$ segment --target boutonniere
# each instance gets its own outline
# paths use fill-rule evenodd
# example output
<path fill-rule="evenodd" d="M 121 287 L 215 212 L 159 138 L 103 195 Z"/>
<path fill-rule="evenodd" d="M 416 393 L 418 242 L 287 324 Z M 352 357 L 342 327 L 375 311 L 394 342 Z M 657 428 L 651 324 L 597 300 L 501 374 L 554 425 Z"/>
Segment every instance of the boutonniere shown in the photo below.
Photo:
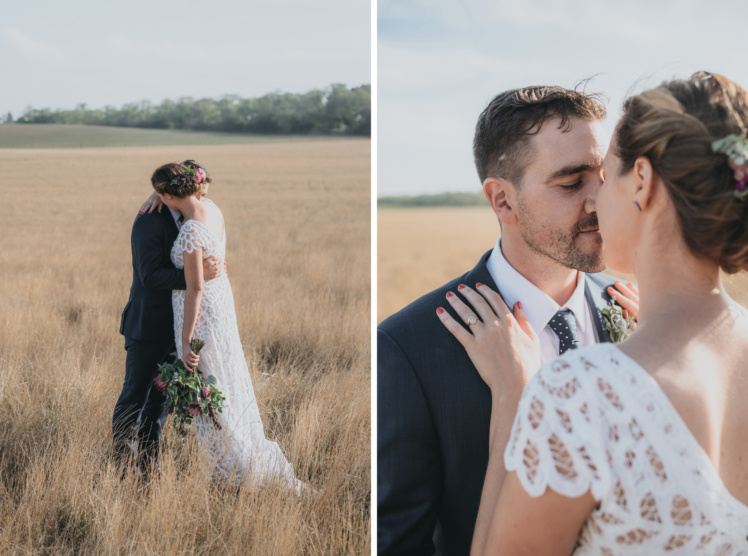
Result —
<path fill-rule="evenodd" d="M 601 311 L 606 328 L 613 343 L 619 343 L 623 340 L 629 337 L 636 328 L 637 324 L 636 320 L 629 315 L 627 311 L 615 303 L 615 296 L 609 302 L 607 307 L 603 308 Z"/>

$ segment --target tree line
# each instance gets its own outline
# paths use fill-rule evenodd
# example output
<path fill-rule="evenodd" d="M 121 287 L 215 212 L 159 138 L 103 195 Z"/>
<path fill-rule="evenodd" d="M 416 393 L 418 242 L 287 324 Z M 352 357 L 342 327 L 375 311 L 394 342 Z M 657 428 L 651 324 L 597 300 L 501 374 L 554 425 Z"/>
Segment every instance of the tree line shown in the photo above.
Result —
<path fill-rule="evenodd" d="M 477 192 L 449 192 L 434 194 L 428 194 L 413 196 L 398 196 L 378 197 L 377 202 L 379 207 L 423 207 L 446 206 L 487 206 L 488 203 L 482 191 Z"/>
<path fill-rule="evenodd" d="M 245 133 L 272 134 L 340 134 L 371 136 L 371 86 L 367 84 L 351 88 L 341 84 L 334 84 L 324 89 L 316 89 L 300 94 L 276 92 L 253 98 L 243 98 L 236 95 L 228 95 L 218 99 L 185 97 L 175 101 L 165 100 L 157 106 L 147 101 L 125 104 L 120 110 L 110 105 L 100 109 L 89 109 L 86 104 L 79 104 L 74 110 L 29 109 L 15 122 L 27 124 L 72 124 Z"/>

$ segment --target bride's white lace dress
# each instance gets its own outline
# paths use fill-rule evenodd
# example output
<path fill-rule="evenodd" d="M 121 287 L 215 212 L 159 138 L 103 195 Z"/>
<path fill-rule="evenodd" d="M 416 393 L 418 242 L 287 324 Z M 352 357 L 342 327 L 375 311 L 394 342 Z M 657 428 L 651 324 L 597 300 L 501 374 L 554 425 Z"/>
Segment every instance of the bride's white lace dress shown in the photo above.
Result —
<path fill-rule="evenodd" d="M 599 504 L 584 525 L 574 555 L 731 555 L 748 554 L 748 508 L 729 493 L 709 459 L 655 380 L 641 367 L 612 344 L 600 344 L 568 353 L 543 367 L 524 390 L 505 455 L 505 467 L 516 473 L 524 489 L 533 497 L 542 495 L 548 487 L 565 496 L 577 498 L 589 490 Z"/>
<path fill-rule="evenodd" d="M 223 430 L 216 429 L 207 417 L 197 416 L 195 423 L 198 443 L 214 465 L 213 479 L 235 482 L 246 480 L 254 483 L 277 479 L 298 493 L 305 489 L 305 485 L 296 479 L 291 465 L 286 459 L 277 443 L 266 439 L 248 368 L 244 356 L 238 329 L 232 292 L 227 275 L 223 273 L 220 277 L 204 283 L 195 329 L 193 336 L 206 341 L 200 353 L 199 368 L 204 375 L 214 375 L 217 380 L 216 386 L 226 398 L 223 412 L 217 415 Z M 182 226 L 171 252 L 171 259 L 176 268 L 184 268 L 183 254 L 201 248 L 203 258 L 215 256 L 225 259 L 226 232 L 220 240 L 211 229 L 196 220 L 186 220 Z M 181 337 L 184 320 L 185 290 L 174 290 L 172 297 L 176 343 L 179 359 L 182 357 Z M 208 199 L 203 199 L 206 210 L 220 213 L 220 209 Z"/>

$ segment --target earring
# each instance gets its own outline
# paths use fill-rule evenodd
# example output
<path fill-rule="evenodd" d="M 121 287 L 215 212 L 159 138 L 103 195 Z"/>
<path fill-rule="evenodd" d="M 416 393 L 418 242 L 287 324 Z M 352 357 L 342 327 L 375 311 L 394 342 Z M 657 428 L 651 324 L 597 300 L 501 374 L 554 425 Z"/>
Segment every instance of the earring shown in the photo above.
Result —
<path fill-rule="evenodd" d="M 637 210 L 640 212 L 643 210 L 637 201 L 633 201 L 634 204 Z"/>

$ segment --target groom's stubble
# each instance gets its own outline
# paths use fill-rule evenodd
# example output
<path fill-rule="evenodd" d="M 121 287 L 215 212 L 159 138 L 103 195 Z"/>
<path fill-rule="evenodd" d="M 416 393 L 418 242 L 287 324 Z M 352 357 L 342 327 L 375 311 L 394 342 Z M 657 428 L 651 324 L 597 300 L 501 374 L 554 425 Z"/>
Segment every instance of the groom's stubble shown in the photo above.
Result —
<path fill-rule="evenodd" d="M 564 267 L 587 273 L 601 272 L 605 267 L 603 260 L 602 240 L 598 234 L 590 237 L 582 231 L 598 227 L 597 213 L 593 212 L 581 218 L 572 226 L 566 229 L 553 228 L 547 225 L 535 216 L 532 209 L 525 204 L 521 190 L 517 194 L 517 203 L 516 208 L 520 233 L 527 247 L 536 254 L 555 262 Z"/>

